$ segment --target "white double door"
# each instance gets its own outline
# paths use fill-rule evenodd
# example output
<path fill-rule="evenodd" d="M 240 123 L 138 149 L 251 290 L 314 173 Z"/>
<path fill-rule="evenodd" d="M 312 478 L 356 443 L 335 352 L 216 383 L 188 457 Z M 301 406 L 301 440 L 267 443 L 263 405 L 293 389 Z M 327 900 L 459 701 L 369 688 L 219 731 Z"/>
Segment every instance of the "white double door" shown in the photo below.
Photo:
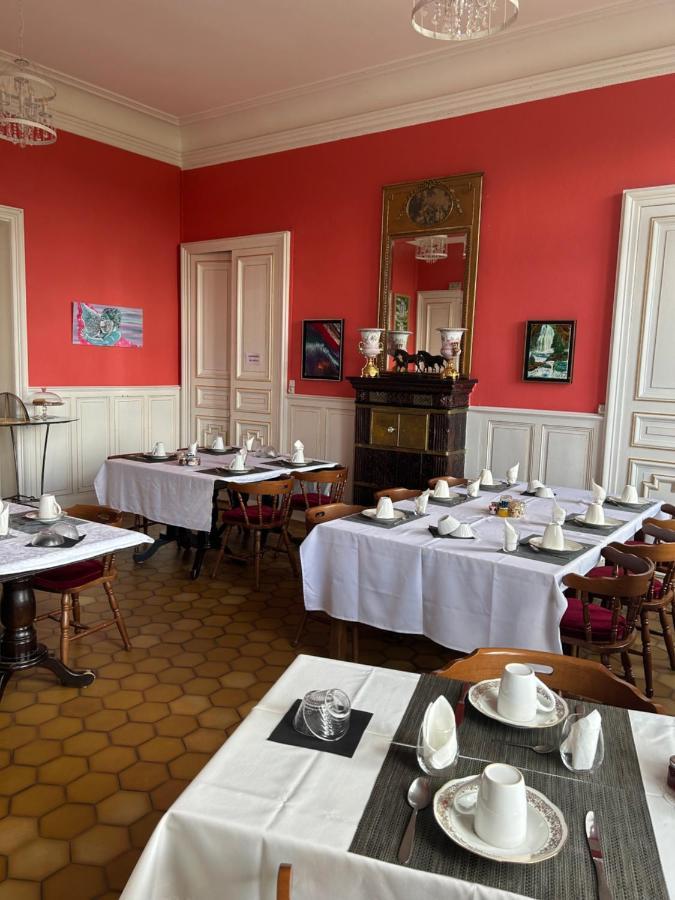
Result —
<path fill-rule="evenodd" d="M 439 328 L 462 327 L 463 305 L 463 292 L 459 290 L 432 290 L 417 292 L 416 341 L 414 349 L 423 350 L 435 355 L 439 353 L 440 342 Z"/>
<path fill-rule="evenodd" d="M 284 402 L 286 386 L 288 325 L 289 232 L 186 244 L 182 245 L 182 441 L 196 440 L 207 446 L 220 434 L 227 443 L 239 444 L 247 431 L 256 434 L 263 444 L 271 444 L 279 450 L 286 449 Z"/>
<path fill-rule="evenodd" d="M 614 492 L 630 481 L 643 494 L 675 504 L 675 185 L 626 192 L 624 197 L 607 403 L 607 420 L 603 477 L 608 488 Z"/>

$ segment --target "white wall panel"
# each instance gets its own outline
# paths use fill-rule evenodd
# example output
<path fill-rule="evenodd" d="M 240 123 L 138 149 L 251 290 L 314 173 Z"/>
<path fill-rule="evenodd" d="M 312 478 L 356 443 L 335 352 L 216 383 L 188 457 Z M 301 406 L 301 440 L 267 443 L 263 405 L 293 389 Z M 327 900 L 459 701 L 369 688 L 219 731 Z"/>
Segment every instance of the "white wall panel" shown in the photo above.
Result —
<path fill-rule="evenodd" d="M 117 454 L 137 452 L 139 447 L 146 451 L 152 448 L 144 444 L 146 435 L 145 422 L 145 402 L 143 397 L 112 396 L 111 400 L 112 412 L 112 425 L 111 434 L 113 453 Z"/>

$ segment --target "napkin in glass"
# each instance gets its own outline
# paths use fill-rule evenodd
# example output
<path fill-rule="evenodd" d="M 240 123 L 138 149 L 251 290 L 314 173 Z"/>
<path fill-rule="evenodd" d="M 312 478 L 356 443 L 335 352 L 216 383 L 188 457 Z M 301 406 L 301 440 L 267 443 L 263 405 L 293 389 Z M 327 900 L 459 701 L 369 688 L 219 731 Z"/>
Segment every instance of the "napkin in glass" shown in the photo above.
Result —
<path fill-rule="evenodd" d="M 441 478 L 436 483 L 434 487 L 433 496 L 436 498 L 448 499 L 450 495 L 450 492 L 448 482 Z"/>
<path fill-rule="evenodd" d="M 601 726 L 601 716 L 597 709 L 586 716 L 577 720 L 572 724 L 569 735 L 562 743 L 561 750 L 566 753 L 571 753 L 572 759 L 572 765 L 575 770 L 587 770 L 593 768 Z"/>
<path fill-rule="evenodd" d="M 304 448 L 304 444 L 300 440 L 296 440 L 293 445 L 293 451 L 291 461 L 294 463 L 305 463 Z"/>
<path fill-rule="evenodd" d="M 458 748 L 455 717 L 453 709 L 445 697 L 441 696 L 428 706 L 424 716 L 422 727 L 422 750 L 425 760 L 430 768 L 440 770 L 452 765 L 458 755 Z"/>
<path fill-rule="evenodd" d="M 519 537 L 518 532 L 514 526 L 506 520 L 504 520 L 503 550 L 507 552 L 514 552 L 518 546 Z"/>
<path fill-rule="evenodd" d="M 231 462 L 229 466 L 230 470 L 235 471 L 240 471 L 245 468 L 246 454 L 246 450 L 242 449 L 237 452 Z"/>
<path fill-rule="evenodd" d="M 507 469 L 506 474 L 506 480 L 509 485 L 515 485 L 518 481 L 519 467 L 519 463 L 517 463 L 511 467 Z"/>
<path fill-rule="evenodd" d="M 603 504 L 606 498 L 607 493 L 604 487 L 595 483 L 596 482 L 592 481 L 592 486 L 593 502 L 596 503 Z"/>
<path fill-rule="evenodd" d="M 554 499 L 553 504 L 551 521 L 557 524 L 562 525 L 566 522 L 566 513 L 565 509 L 558 505 L 558 504 Z"/>
<path fill-rule="evenodd" d="M 467 494 L 470 498 L 474 498 L 478 496 L 481 482 L 480 476 L 477 480 L 471 481 L 467 484 Z"/>
<path fill-rule="evenodd" d="M 0 536 L 6 536 L 9 532 L 9 504 L 0 500 Z"/>
<path fill-rule="evenodd" d="M 196 456 L 197 455 L 198 447 L 198 441 L 197 441 L 190 443 L 188 449 L 188 454 L 192 456 Z"/>
<path fill-rule="evenodd" d="M 494 482 L 491 470 L 487 468 L 481 470 L 479 478 L 479 482 L 486 485 L 493 485 Z"/>
<path fill-rule="evenodd" d="M 255 435 L 250 435 L 252 434 L 248 433 L 244 441 L 244 446 L 247 451 L 252 451 L 255 440 Z"/>
<path fill-rule="evenodd" d="M 422 515 L 426 514 L 429 498 L 431 494 L 431 490 L 427 489 L 415 499 L 415 511 L 417 515 Z"/>

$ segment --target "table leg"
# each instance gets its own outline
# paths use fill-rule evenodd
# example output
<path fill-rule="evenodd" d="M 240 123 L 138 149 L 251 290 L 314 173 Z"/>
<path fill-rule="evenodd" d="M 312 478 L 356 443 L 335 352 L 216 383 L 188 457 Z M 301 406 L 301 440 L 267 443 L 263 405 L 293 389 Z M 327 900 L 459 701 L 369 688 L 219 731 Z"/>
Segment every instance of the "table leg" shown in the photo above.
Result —
<path fill-rule="evenodd" d="M 347 641 L 347 623 L 343 620 L 338 619 L 331 617 L 331 621 L 329 645 L 329 653 L 331 658 L 342 660 L 346 659 Z"/>
<path fill-rule="evenodd" d="M 44 492 L 45 468 L 50 425 L 48 423 L 45 427 L 45 437 L 44 441 L 42 459 L 41 470 L 40 497 Z"/>
<path fill-rule="evenodd" d="M 35 626 L 36 605 L 31 576 L 22 576 L 4 583 L 0 608 L 0 619 L 3 629 L 0 639 L 0 698 L 10 678 L 15 671 L 36 667 L 46 668 L 55 674 L 64 685 L 78 687 L 86 686 L 94 681 L 95 673 L 88 670 L 77 672 L 66 667 L 61 661 L 50 656 L 46 647 L 38 642 Z"/>
<path fill-rule="evenodd" d="M 165 533 L 160 535 L 147 549 L 133 554 L 134 563 L 143 563 L 155 555 L 160 549 L 168 544 L 173 543 L 178 541 L 178 531 L 177 526 L 167 525 Z"/>

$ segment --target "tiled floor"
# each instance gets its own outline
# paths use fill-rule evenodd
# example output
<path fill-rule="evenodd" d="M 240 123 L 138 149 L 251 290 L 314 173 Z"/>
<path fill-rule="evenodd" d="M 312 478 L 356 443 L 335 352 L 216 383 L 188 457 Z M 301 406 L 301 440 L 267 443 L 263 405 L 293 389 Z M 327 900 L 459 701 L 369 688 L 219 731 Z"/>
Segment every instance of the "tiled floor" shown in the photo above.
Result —
<path fill-rule="evenodd" d="M 117 897 L 148 838 L 161 815 L 292 660 L 296 652 L 327 653 L 328 628 L 320 621 L 311 622 L 298 652 L 290 646 L 301 615 L 300 592 L 284 558 L 264 560 L 262 590 L 255 592 L 250 569 L 223 563 L 217 582 L 204 574 L 195 582 L 188 580 L 189 562 L 167 547 L 143 567 L 135 567 L 127 553 L 120 560 L 121 576 L 116 591 L 125 614 L 134 647 L 125 653 L 112 630 L 83 639 L 73 646 L 72 665 L 97 669 L 97 680 L 85 691 L 63 688 L 49 674 L 31 672 L 12 678 L 0 708 L 0 836 L 0 900 L 88 900 Z M 450 655 L 430 641 L 364 631 L 361 641 L 362 662 L 426 672 L 445 663 Z M 665 653 L 656 646 L 657 695 L 675 714 L 675 674 L 667 668 Z M 45 621 L 39 630 L 42 639 L 55 648 L 57 625 Z M 105 610 L 98 594 L 87 601 L 83 615 Z"/>

